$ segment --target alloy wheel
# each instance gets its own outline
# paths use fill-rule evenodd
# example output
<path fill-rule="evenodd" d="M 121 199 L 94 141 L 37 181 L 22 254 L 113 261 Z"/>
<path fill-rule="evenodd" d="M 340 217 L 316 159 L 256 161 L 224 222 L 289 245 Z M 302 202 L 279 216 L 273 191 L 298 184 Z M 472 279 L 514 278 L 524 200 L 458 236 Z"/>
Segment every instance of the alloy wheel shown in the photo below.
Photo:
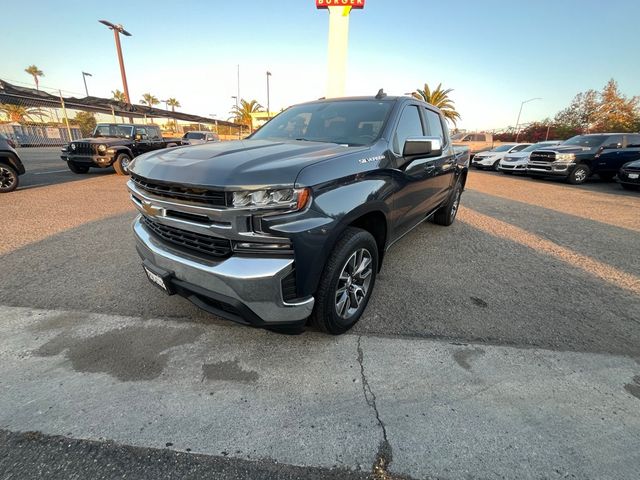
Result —
<path fill-rule="evenodd" d="M 0 167 L 0 189 L 7 190 L 11 188 L 14 184 L 16 180 L 14 173 L 6 167 Z"/>
<path fill-rule="evenodd" d="M 343 267 L 339 276 L 335 296 L 335 307 L 337 315 L 346 321 L 357 313 L 360 307 L 367 296 L 371 282 L 373 270 L 372 269 L 373 262 L 371 253 L 365 248 L 360 248 L 350 255 Z"/>

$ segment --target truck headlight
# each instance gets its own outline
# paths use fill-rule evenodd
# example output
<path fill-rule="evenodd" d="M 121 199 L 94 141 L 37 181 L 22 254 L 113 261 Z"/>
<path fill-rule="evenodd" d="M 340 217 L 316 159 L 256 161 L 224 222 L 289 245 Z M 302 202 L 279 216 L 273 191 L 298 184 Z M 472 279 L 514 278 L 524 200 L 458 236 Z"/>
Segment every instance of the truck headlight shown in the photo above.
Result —
<path fill-rule="evenodd" d="M 106 152 L 107 148 L 107 146 L 103 144 L 102 144 L 98 146 L 98 152 L 104 154 Z"/>
<path fill-rule="evenodd" d="M 556 161 L 563 162 L 570 162 L 575 160 L 575 154 L 573 153 L 560 153 L 556 155 Z"/>
<path fill-rule="evenodd" d="M 232 199 L 232 203 L 233 207 L 240 208 L 245 207 L 270 208 L 287 207 L 293 210 L 299 210 L 305 207 L 310 197 L 310 189 L 305 188 L 299 189 L 287 189 L 267 190 L 243 191 L 233 192 Z"/>

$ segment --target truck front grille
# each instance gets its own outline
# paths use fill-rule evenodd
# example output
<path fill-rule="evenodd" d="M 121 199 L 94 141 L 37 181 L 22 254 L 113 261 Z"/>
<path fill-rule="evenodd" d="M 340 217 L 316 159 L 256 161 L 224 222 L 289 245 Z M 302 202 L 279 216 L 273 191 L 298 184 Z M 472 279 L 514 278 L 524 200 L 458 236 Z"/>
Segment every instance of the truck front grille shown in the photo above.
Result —
<path fill-rule="evenodd" d="M 224 191 L 220 191 L 203 188 L 188 187 L 177 185 L 167 184 L 145 179 L 132 173 L 131 178 L 138 188 L 154 195 L 170 199 L 181 200 L 186 200 L 191 202 L 214 206 L 218 206 L 222 207 L 226 206 L 226 195 Z"/>
<path fill-rule="evenodd" d="M 74 149 L 69 150 L 72 154 L 87 155 L 93 155 L 94 152 L 92 143 L 87 142 L 73 142 L 73 144 L 77 147 Z"/>
<path fill-rule="evenodd" d="M 554 162 L 556 158 L 556 153 L 551 151 L 535 151 L 531 153 L 529 161 L 534 162 Z"/>
<path fill-rule="evenodd" d="M 169 226 L 155 221 L 143 215 L 142 220 L 143 224 L 154 234 L 161 239 L 184 248 L 217 257 L 228 257 L 231 253 L 231 245 L 230 240 L 221 238 L 204 235 Z"/>

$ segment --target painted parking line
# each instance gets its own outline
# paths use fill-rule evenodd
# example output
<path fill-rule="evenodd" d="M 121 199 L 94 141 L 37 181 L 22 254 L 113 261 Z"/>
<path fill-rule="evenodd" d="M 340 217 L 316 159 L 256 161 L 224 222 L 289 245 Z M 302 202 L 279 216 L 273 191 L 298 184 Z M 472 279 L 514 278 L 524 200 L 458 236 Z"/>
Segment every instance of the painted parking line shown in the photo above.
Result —
<path fill-rule="evenodd" d="M 36 175 L 41 175 L 45 174 L 58 173 L 69 172 L 69 170 L 67 169 L 63 169 L 59 170 L 50 171 L 42 172 L 34 172 L 31 174 Z"/>

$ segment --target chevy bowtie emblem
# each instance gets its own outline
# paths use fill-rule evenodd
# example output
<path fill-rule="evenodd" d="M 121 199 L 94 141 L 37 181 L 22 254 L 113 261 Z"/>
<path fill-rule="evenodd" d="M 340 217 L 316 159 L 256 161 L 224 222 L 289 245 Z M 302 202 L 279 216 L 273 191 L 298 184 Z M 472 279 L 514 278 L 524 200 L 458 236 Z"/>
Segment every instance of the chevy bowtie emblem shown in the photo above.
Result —
<path fill-rule="evenodd" d="M 157 207 L 153 205 L 149 202 L 144 200 L 141 201 L 143 211 L 148 215 L 151 216 L 161 216 L 162 214 L 163 209 L 159 207 Z"/>

